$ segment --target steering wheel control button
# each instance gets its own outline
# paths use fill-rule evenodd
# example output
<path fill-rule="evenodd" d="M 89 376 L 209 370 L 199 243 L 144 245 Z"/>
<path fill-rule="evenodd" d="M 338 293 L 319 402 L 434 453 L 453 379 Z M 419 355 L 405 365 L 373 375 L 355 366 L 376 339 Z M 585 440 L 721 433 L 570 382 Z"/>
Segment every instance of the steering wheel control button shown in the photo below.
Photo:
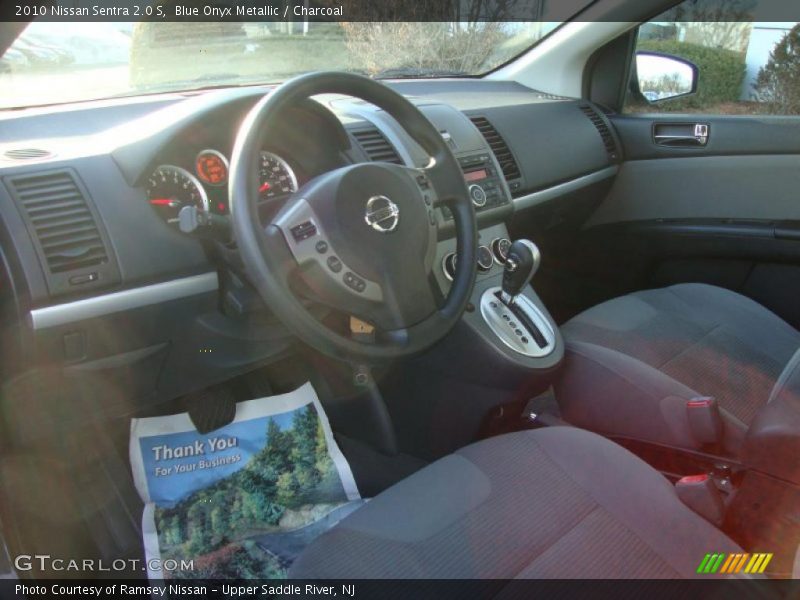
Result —
<path fill-rule="evenodd" d="M 366 282 L 362 279 L 353 273 L 348 270 L 344 275 L 343 279 L 346 285 L 357 292 L 362 293 L 366 288 Z"/>
<path fill-rule="evenodd" d="M 476 207 L 480 208 L 486 205 L 487 199 L 486 193 L 483 187 L 477 184 L 473 184 L 469 186 L 469 194 L 471 199 L 473 203 Z"/>
<path fill-rule="evenodd" d="M 316 225 L 311 221 L 306 221 L 298 225 L 293 226 L 290 230 L 293 237 L 296 242 L 300 242 L 316 235 L 317 231 Z"/>
<path fill-rule="evenodd" d="M 328 250 L 329 247 L 327 242 L 325 240 L 321 240 L 316 243 L 315 248 L 317 252 L 321 254 L 325 254 Z"/>
<path fill-rule="evenodd" d="M 496 261 L 501 264 L 505 264 L 511 245 L 511 241 L 506 238 L 495 238 L 491 243 L 491 248 Z"/>
<path fill-rule="evenodd" d="M 335 273 L 339 273 L 342 269 L 343 265 L 341 261 L 338 257 L 334 256 L 330 256 L 327 260 L 327 264 L 330 270 Z"/>
<path fill-rule="evenodd" d="M 477 262 L 479 270 L 484 272 L 488 271 L 492 268 L 494 259 L 491 250 L 486 246 L 479 246 L 477 253 Z"/>

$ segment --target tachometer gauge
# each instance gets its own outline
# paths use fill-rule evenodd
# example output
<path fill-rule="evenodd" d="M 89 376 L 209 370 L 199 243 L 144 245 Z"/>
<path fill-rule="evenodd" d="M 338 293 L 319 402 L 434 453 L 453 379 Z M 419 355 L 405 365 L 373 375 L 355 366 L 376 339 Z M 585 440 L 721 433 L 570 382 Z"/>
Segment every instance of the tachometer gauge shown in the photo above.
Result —
<path fill-rule="evenodd" d="M 149 202 L 169 224 L 178 224 L 178 214 L 183 207 L 193 205 L 207 212 L 209 208 L 208 198 L 202 185 L 191 173 L 179 167 L 170 165 L 160 165 L 150 176 L 147 183 L 147 190 Z"/>
<path fill-rule="evenodd" d="M 267 151 L 262 151 L 260 157 L 260 179 L 259 196 L 261 200 L 266 200 L 296 192 L 298 188 L 297 178 L 289 164 L 282 158 L 277 155 Z"/>
<path fill-rule="evenodd" d="M 216 150 L 208 149 L 200 152 L 195 159 L 195 169 L 198 177 L 201 181 L 210 185 L 217 186 L 223 185 L 227 182 L 229 166 L 226 157 Z"/>

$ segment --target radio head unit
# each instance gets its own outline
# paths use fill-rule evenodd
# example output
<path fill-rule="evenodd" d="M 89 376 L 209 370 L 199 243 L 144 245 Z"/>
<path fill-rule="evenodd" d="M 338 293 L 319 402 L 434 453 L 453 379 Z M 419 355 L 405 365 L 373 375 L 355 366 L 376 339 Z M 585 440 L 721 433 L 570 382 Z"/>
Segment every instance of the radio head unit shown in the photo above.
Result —
<path fill-rule="evenodd" d="M 500 173 L 490 155 L 485 153 L 468 156 L 458 158 L 468 188 L 469 194 L 477 213 L 508 204 L 510 199 Z M 442 207 L 445 220 L 452 220 L 453 216 L 448 207 Z"/>

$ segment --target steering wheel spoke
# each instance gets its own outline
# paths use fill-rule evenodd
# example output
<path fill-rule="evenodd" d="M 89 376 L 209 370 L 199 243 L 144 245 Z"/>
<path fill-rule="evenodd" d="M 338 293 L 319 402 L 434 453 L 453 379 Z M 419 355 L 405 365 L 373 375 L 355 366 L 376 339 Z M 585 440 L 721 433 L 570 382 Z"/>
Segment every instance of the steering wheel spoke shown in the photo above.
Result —
<path fill-rule="evenodd" d="M 285 241 L 282 231 L 273 224 L 269 224 L 264 228 L 263 235 L 259 241 L 265 253 L 268 252 L 273 259 L 272 266 L 273 273 L 277 281 L 288 288 L 291 282 L 297 274 L 300 267 Z"/>
<path fill-rule="evenodd" d="M 288 209 L 278 214 L 272 225 L 280 229 L 301 275 L 309 287 L 322 296 L 325 303 L 340 308 L 345 308 L 353 303 L 371 302 L 378 303 L 383 302 L 383 294 L 380 284 L 357 273 L 354 268 L 345 262 L 340 252 L 336 250 L 335 243 L 327 233 L 320 218 L 305 198 L 297 198 Z"/>

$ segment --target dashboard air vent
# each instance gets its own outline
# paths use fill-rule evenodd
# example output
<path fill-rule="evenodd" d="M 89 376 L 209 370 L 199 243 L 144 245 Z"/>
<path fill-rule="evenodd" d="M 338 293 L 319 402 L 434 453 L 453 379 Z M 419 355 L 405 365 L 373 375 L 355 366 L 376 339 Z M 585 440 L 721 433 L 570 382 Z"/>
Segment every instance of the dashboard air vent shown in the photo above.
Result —
<path fill-rule="evenodd" d="M 483 136 L 491 148 L 500 166 L 507 181 L 518 179 L 521 175 L 518 165 L 508 146 L 503 138 L 486 117 L 478 116 L 472 116 L 470 119 Z"/>
<path fill-rule="evenodd" d="M 397 164 L 404 164 L 396 150 L 386 138 L 378 129 L 373 127 L 373 128 L 354 130 L 352 134 L 362 149 L 371 160 L 375 162 L 387 162 Z"/>
<path fill-rule="evenodd" d="M 3 179 L 17 206 L 29 232 L 43 268 L 50 294 L 56 295 L 107 286 L 120 282 L 119 268 L 96 210 L 83 185 L 70 168 L 10 176 Z"/>
<path fill-rule="evenodd" d="M 591 105 L 583 104 L 580 109 L 590 120 L 599 133 L 608 155 L 610 159 L 616 161 L 619 155 L 615 140 L 605 120 Z"/>
<path fill-rule="evenodd" d="M 16 148 L 4 152 L 3 156 L 8 159 L 13 160 L 31 160 L 45 158 L 52 156 L 51 152 L 47 150 L 38 148 Z"/>
<path fill-rule="evenodd" d="M 83 194 L 77 185 L 71 173 L 66 170 L 13 178 L 9 180 L 18 203 L 25 212 L 33 233 L 41 248 L 42 257 L 51 273 L 60 273 L 107 262 L 108 257 L 104 243 L 92 213 Z"/>

